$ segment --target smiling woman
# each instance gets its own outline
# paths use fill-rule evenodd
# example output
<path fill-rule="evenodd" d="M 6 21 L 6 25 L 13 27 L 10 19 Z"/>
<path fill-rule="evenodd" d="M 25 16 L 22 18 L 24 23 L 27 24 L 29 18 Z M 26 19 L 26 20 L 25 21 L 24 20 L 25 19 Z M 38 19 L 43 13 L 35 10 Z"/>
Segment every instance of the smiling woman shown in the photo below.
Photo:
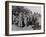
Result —
<path fill-rule="evenodd" d="M 6 33 L 7 35 L 12 35 L 13 34 L 14 35 L 15 34 L 15 35 L 20 35 L 20 34 L 37 34 L 37 33 L 39 34 L 39 33 L 46 33 L 44 32 L 44 20 L 43 19 L 44 19 L 44 14 L 43 14 L 44 13 L 44 6 L 45 4 L 44 3 L 31 3 L 31 2 L 14 2 L 13 1 L 11 2 L 9 1 L 9 2 L 6 2 L 6 6 L 7 6 L 6 10 L 7 9 L 6 12 L 7 12 L 7 15 L 6 16 L 7 16 L 7 18 L 6 19 L 8 20 L 6 21 L 7 22 L 7 25 L 6 26 L 7 29 L 6 30 L 7 32 Z M 9 11 L 8 13 L 7 11 Z M 8 7 L 10 7 L 8 8 Z M 8 17 L 10 17 L 8 18 Z M 7 30 L 8 30 L 8 31 Z"/>

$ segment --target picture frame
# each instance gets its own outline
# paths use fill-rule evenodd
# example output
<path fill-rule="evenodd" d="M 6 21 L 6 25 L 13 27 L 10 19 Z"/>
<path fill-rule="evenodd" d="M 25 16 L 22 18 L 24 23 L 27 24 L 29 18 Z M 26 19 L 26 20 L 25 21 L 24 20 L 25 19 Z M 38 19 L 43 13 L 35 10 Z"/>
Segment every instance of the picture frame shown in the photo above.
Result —
<path fill-rule="evenodd" d="M 38 3 L 38 2 L 19 2 L 19 1 L 5 1 L 5 34 L 6 36 L 16 36 L 16 35 L 18 36 L 18 35 L 33 35 L 33 34 L 45 34 L 45 3 Z M 39 21 L 37 21 L 38 23 L 35 24 L 34 21 L 35 18 L 37 18 Z M 17 22 L 18 24 L 16 24 L 16 18 L 20 18 L 18 19 L 19 23 Z M 29 24 L 28 19 L 30 19 L 29 21 L 32 20 Z M 23 21 L 21 21 L 21 18 Z M 39 20 L 39 18 L 41 19 Z M 17 15 L 17 14 L 19 14 Z M 35 16 L 33 17 L 33 16 Z M 15 18 L 15 17 L 17 17 Z M 26 17 L 27 17 L 27 18 Z M 27 18 L 28 18 L 28 19 Z M 32 19 L 31 18 L 32 18 Z M 34 18 L 34 19 L 33 18 Z M 15 20 L 14 19 L 15 19 Z M 23 19 L 24 19 L 24 20 Z M 27 19 L 27 20 L 26 19 Z M 14 21 L 13 20 L 14 20 Z M 21 24 L 21 25 L 20 25 Z"/>

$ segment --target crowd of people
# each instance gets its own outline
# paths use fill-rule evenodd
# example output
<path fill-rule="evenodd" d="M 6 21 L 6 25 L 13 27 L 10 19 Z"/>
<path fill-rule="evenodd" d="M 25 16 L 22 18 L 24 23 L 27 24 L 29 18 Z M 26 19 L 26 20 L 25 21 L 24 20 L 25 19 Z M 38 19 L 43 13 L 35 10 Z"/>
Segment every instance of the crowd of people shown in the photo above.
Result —
<path fill-rule="evenodd" d="M 40 29 L 41 28 L 39 24 L 39 20 L 38 22 L 39 18 L 41 18 L 41 15 L 38 13 L 34 13 L 36 12 L 32 13 L 34 12 L 27 10 L 29 9 L 24 9 L 24 7 L 20 7 L 16 6 L 18 7 L 14 7 L 12 11 L 12 24 L 16 25 L 18 27 L 22 28 L 30 26 L 33 26 L 31 27 L 35 29 L 38 28 Z"/>

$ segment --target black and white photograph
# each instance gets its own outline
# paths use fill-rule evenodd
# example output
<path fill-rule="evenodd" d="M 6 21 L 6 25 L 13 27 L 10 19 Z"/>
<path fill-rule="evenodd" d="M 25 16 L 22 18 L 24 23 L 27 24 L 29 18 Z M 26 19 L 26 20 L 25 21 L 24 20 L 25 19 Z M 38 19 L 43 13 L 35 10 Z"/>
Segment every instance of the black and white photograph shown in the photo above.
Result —
<path fill-rule="evenodd" d="M 9 11 L 8 9 L 9 13 L 9 34 L 18 34 L 16 35 L 21 34 L 30 34 L 28 33 L 32 34 L 35 33 L 33 34 L 38 33 L 44 33 L 44 3 L 33 3 L 29 2 L 31 3 L 27 2 L 25 3 L 23 2 L 10 2 L 9 5 L 9 9 L 8 7 Z"/>
<path fill-rule="evenodd" d="M 41 10 L 41 7 L 29 6 L 12 6 L 12 31 L 16 31 L 25 30 L 40 30 L 41 28 L 41 12 L 40 14 Z"/>

